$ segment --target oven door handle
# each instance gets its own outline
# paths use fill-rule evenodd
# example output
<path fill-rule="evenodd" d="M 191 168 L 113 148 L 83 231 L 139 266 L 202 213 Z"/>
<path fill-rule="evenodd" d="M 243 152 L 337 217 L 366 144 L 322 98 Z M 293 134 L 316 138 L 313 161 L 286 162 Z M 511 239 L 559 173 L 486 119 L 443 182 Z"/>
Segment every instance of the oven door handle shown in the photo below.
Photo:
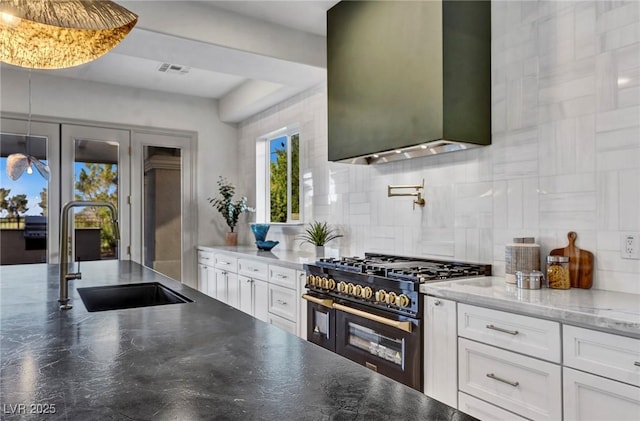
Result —
<path fill-rule="evenodd" d="M 302 294 L 302 298 L 306 300 L 320 305 L 329 308 L 333 308 L 334 306 L 334 301 L 330 299 L 325 299 L 317 298 L 307 294 Z"/>
<path fill-rule="evenodd" d="M 381 323 L 401 330 L 410 333 L 412 332 L 412 323 L 408 321 L 399 321 L 390 319 L 363 311 L 358 309 L 339 304 L 334 304 L 333 307 L 334 308 L 341 311 L 365 318 L 369 320 Z"/>

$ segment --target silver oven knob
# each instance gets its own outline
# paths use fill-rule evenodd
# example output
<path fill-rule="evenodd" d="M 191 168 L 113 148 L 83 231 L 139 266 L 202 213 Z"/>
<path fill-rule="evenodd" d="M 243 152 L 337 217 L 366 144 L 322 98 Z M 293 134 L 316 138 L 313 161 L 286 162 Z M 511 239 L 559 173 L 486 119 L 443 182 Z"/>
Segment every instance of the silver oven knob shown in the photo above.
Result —
<path fill-rule="evenodd" d="M 386 297 L 387 295 L 386 291 L 382 290 L 380 290 L 375 293 L 375 297 L 376 301 L 381 302 L 382 302 L 386 301 Z"/>

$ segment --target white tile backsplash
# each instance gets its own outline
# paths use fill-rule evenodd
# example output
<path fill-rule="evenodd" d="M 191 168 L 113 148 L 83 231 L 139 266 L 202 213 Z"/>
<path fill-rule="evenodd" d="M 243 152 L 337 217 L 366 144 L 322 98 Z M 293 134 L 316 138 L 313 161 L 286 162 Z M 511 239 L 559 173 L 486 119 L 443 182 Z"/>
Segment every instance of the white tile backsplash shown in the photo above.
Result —
<path fill-rule="evenodd" d="M 535 236 L 545 256 L 551 249 L 567 246 L 567 231 L 578 231 L 578 246 L 595 254 L 594 288 L 640 293 L 640 261 L 620 259 L 620 234 L 640 230 L 640 2 L 579 1 L 492 1 L 492 145 L 485 148 L 368 167 L 327 162 L 327 131 L 326 86 L 319 86 L 239 124 L 239 156 L 250 156 L 256 137 L 291 123 L 300 124 L 304 177 L 305 221 L 324 220 L 339 227 L 345 236 L 335 243 L 342 255 L 360 255 L 366 252 L 381 252 L 493 263 L 493 274 L 504 275 L 504 246 L 517 236 Z M 413 209 L 411 197 L 386 197 L 388 184 L 419 184 L 424 178 L 426 207 Z M 285 247 L 297 248 L 300 244 L 276 230 L 268 236 L 286 240 Z M 241 176 L 246 187 L 254 185 L 255 174 L 247 170 Z"/>

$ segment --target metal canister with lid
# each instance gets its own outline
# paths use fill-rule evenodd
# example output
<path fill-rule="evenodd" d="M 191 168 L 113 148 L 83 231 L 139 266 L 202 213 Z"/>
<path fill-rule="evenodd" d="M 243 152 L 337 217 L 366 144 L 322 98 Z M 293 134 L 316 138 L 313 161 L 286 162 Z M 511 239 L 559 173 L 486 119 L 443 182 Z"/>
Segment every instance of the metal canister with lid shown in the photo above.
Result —
<path fill-rule="evenodd" d="M 544 274 L 540 271 L 516 271 L 516 279 L 517 287 L 523 289 L 541 289 L 544 282 Z"/>
<path fill-rule="evenodd" d="M 569 257 L 565 256 L 554 256 L 547 256 L 547 267 L 546 271 L 548 284 L 549 288 L 562 289 L 569 289 L 571 285 L 569 269 Z"/>

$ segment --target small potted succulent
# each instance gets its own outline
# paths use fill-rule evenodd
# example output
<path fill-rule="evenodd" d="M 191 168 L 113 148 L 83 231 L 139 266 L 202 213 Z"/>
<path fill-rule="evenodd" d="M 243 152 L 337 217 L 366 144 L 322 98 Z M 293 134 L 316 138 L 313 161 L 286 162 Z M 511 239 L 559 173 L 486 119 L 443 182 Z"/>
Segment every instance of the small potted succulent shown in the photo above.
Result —
<path fill-rule="evenodd" d="M 343 236 L 325 222 L 314 221 L 307 226 L 304 231 L 299 237 L 302 243 L 310 243 L 316 247 L 316 254 L 319 258 L 324 256 L 324 245 L 330 241 Z"/>
<path fill-rule="evenodd" d="M 244 212 L 254 212 L 254 208 L 247 206 L 247 198 L 243 196 L 238 200 L 234 202 L 233 197 L 235 194 L 235 186 L 229 183 L 226 178 L 220 176 L 217 182 L 219 189 L 219 195 L 213 198 L 208 198 L 209 203 L 219 211 L 225 219 L 230 230 L 226 235 L 226 245 L 233 246 L 237 245 L 237 232 L 233 232 L 237 224 L 240 214 Z"/>

